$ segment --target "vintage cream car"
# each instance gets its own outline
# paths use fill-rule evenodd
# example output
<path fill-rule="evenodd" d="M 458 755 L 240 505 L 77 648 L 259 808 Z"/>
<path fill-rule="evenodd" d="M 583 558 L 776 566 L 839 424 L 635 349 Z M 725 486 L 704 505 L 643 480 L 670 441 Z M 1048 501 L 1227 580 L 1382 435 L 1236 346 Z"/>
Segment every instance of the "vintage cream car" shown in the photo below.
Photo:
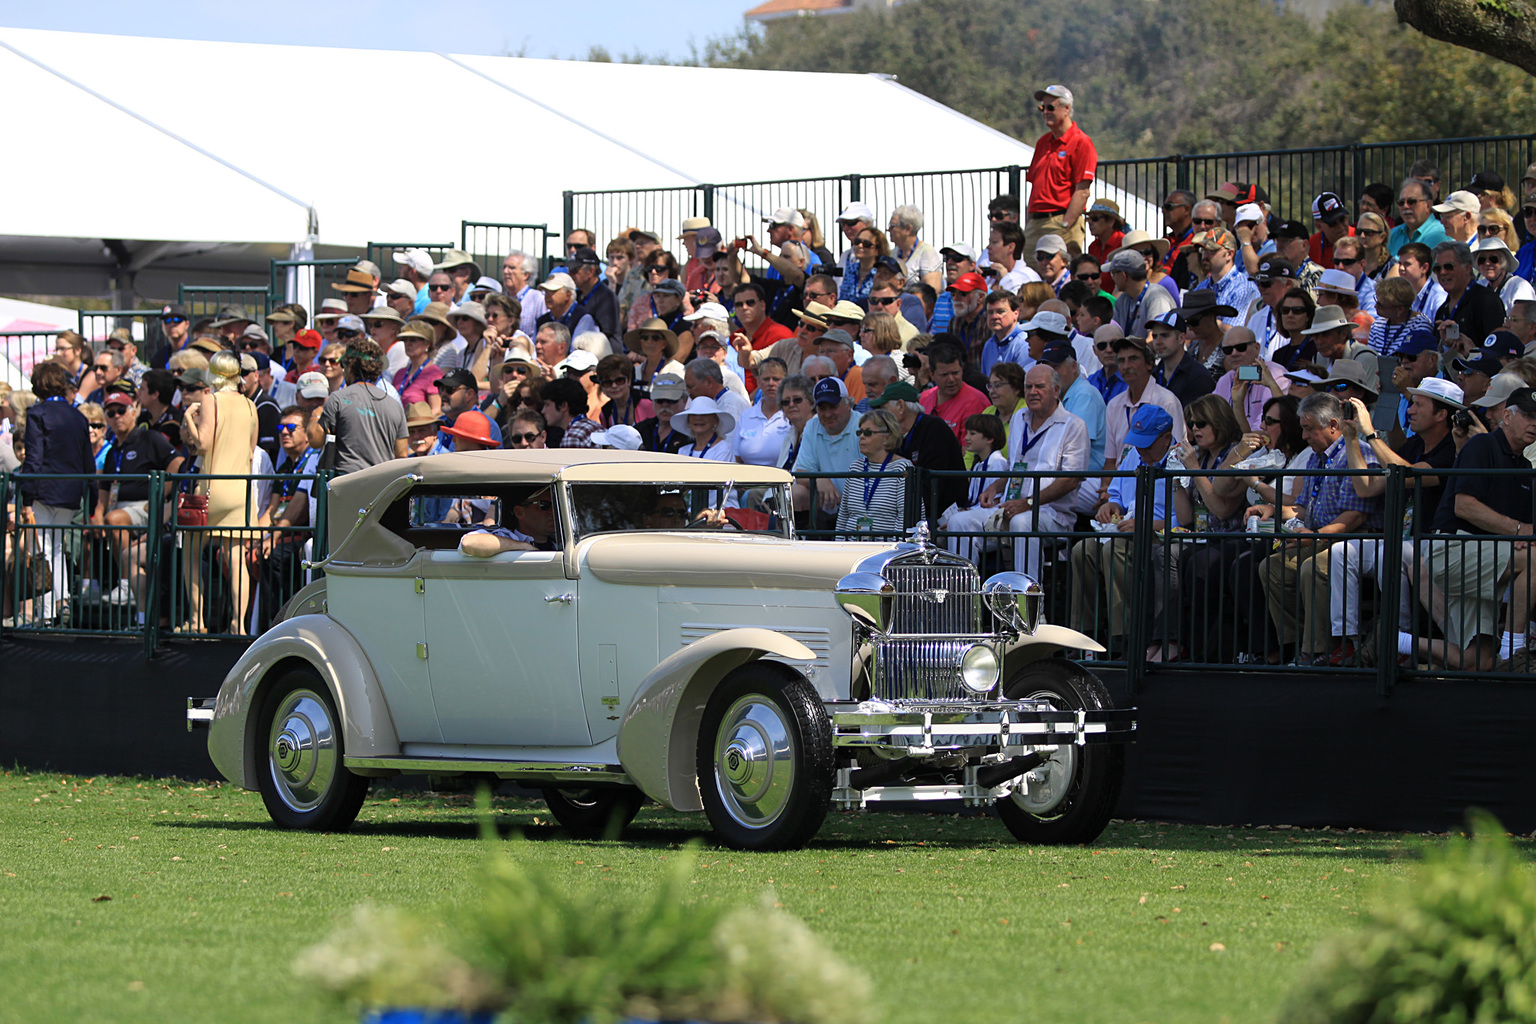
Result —
<path fill-rule="evenodd" d="M 541 788 L 558 821 L 589 835 L 623 828 L 647 797 L 678 811 L 703 811 L 724 843 L 748 849 L 793 848 L 810 841 L 830 808 L 857 809 L 884 801 L 941 800 L 993 805 L 1013 835 L 1030 842 L 1086 843 L 1106 826 L 1119 792 L 1133 712 L 1114 709 L 1102 684 L 1066 652 L 1103 650 L 1081 633 L 1040 622 L 1041 589 L 1026 576 L 1005 571 L 983 582 L 973 565 L 931 545 L 921 525 L 909 543 L 798 541 L 788 517 L 790 475 L 779 470 L 636 452 L 553 450 L 466 453 L 387 463 L 331 482 L 329 528 L 335 542 L 322 579 L 298 595 L 282 620 L 254 643 L 230 672 L 216 698 L 189 701 L 188 724 L 206 726 L 212 761 L 228 780 L 260 791 L 274 821 L 288 828 L 341 829 L 353 822 L 372 778 L 409 774 L 491 776 Z M 538 547 L 474 558 L 459 548 L 469 530 L 551 515 L 554 532 Z M 723 509 L 723 495 L 740 493 L 751 510 Z"/>

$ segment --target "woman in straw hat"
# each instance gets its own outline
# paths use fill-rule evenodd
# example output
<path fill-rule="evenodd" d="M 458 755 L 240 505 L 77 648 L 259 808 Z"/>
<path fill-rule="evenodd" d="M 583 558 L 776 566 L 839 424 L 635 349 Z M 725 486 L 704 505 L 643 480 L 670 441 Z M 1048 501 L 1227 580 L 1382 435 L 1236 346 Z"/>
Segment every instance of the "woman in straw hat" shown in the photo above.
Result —
<path fill-rule="evenodd" d="M 657 373 L 674 374 L 679 377 L 684 376 L 684 366 L 675 358 L 680 346 L 680 338 L 661 318 L 653 317 L 642 322 L 640 326 L 626 333 L 625 342 L 630 351 L 640 357 L 634 369 L 634 380 L 639 387 L 648 388 Z"/>
<path fill-rule="evenodd" d="M 431 361 L 431 356 L 438 346 L 436 327 L 429 322 L 413 319 L 399 332 L 399 338 L 405 349 L 407 364 L 396 373 L 392 382 L 406 408 L 416 403 L 427 403 L 434 417 L 441 413 L 441 396 L 435 384 L 445 375 L 443 367 Z"/>

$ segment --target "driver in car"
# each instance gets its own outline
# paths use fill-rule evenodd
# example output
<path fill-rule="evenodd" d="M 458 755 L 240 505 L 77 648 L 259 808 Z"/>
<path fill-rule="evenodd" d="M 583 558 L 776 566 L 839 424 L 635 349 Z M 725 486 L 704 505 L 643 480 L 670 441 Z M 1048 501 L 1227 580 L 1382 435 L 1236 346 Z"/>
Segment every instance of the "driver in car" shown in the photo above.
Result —
<path fill-rule="evenodd" d="M 551 488 L 545 487 L 534 492 L 513 507 L 516 528 L 500 527 L 467 533 L 460 541 L 459 550 L 462 554 L 475 557 L 490 557 L 506 551 L 554 551 L 556 532 L 553 494 Z"/>

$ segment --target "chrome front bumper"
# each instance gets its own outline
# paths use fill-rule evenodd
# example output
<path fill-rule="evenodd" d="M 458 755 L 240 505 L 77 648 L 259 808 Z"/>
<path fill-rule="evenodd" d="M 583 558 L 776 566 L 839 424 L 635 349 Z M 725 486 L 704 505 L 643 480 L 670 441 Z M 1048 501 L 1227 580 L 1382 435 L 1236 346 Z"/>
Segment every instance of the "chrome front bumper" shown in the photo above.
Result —
<path fill-rule="evenodd" d="M 207 729 L 213 721 L 216 701 L 216 697 L 208 698 L 187 698 L 186 728 L 189 732 L 195 729 Z"/>
<path fill-rule="evenodd" d="M 953 701 L 931 702 L 869 700 L 855 705 L 830 705 L 834 746 L 900 748 L 904 754 L 919 756 L 941 750 L 982 747 L 1027 748 L 1128 741 L 1136 730 L 1135 709 L 1059 710 L 1043 701 Z"/>

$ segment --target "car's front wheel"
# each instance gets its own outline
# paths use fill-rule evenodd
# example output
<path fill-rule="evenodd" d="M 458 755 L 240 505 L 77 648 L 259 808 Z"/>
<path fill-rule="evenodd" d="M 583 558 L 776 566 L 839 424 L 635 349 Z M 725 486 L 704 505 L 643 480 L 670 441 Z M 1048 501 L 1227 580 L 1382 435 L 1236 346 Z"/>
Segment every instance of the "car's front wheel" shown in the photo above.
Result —
<path fill-rule="evenodd" d="M 566 789 L 544 788 L 543 794 L 546 804 L 561 826 L 576 837 L 586 839 L 616 838 L 631 822 L 646 799 L 639 789 Z"/>
<path fill-rule="evenodd" d="M 1125 751 L 1121 744 L 1063 745 L 1050 752 L 1045 762 L 1026 775 L 1011 795 L 995 804 L 1000 819 L 1018 840 L 1041 844 L 1072 844 L 1092 842 L 1108 824 L 1119 796 L 1124 772 Z M 1059 710 L 1099 710 L 1113 707 L 1113 702 L 1100 681 L 1088 671 L 1070 661 L 1052 658 L 1030 663 L 1008 681 L 1004 691 L 1009 700 L 1045 700 Z"/>
<path fill-rule="evenodd" d="M 344 767 L 341 724 L 327 686 L 311 672 L 300 670 L 287 673 L 265 692 L 256 732 L 264 747 L 258 770 L 258 787 L 272 820 L 284 828 L 315 831 L 345 831 L 356 818 L 369 787 L 369 780 L 353 774 Z"/>
<path fill-rule="evenodd" d="M 726 844 L 740 849 L 761 850 L 795 849 L 804 846 L 818 830 L 828 810 L 834 775 L 830 721 L 815 690 L 805 681 L 755 661 L 731 674 L 713 693 L 706 706 L 698 738 L 697 769 L 704 809 L 715 831 Z"/>

